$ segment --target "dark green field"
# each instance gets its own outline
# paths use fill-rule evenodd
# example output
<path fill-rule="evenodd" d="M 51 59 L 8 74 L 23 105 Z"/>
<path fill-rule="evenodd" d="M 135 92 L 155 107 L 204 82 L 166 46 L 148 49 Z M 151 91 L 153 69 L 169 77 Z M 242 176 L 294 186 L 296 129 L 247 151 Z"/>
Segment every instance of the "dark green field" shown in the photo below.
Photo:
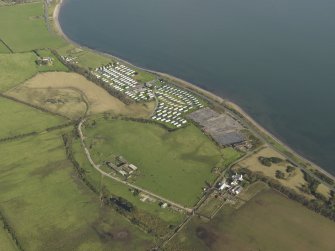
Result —
<path fill-rule="evenodd" d="M 237 210 L 227 206 L 209 223 L 204 222 L 198 218 L 194 217 L 190 223 L 167 245 L 166 250 L 191 251 L 204 251 L 208 250 L 221 251 L 270 250 L 275 251 L 291 250 L 298 251 L 333 251 L 335 246 L 335 241 L 334 237 L 335 229 L 335 223 L 307 209 L 299 204 L 284 197 L 276 192 L 271 190 L 262 192 L 257 195 L 250 201 Z"/>

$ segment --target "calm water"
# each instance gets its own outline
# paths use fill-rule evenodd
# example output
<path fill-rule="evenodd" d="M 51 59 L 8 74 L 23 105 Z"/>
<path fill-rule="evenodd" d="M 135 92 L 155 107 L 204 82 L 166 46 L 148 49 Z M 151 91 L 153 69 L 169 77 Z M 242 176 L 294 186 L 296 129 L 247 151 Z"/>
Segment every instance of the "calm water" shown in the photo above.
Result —
<path fill-rule="evenodd" d="M 239 104 L 261 124 L 300 153 L 319 164 L 335 175 L 335 13 L 335 0 L 154 0 L 66 0 L 60 14 L 60 23 L 65 33 L 73 40 L 83 45 L 118 56 L 137 65 L 169 73 L 199 85 Z"/>

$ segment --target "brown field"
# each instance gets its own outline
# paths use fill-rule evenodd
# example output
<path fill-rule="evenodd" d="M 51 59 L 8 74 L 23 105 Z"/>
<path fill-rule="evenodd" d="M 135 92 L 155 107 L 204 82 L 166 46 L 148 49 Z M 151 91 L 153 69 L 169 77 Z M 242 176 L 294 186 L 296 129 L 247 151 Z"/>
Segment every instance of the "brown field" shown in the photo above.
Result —
<path fill-rule="evenodd" d="M 262 165 L 257 158 L 261 156 L 266 157 L 277 157 L 285 160 L 286 158 L 282 155 L 276 151 L 268 147 L 265 147 L 258 152 L 243 160 L 235 166 L 245 167 L 253 171 L 261 172 L 265 175 L 269 177 L 275 178 L 276 170 L 280 170 L 286 174 L 286 179 L 278 179 L 283 185 L 291 188 L 300 193 L 301 192 L 299 188 L 306 183 L 304 179 L 303 174 L 298 168 L 292 176 L 288 176 L 286 172 L 286 167 L 290 164 L 285 161 L 281 163 L 277 164 L 271 163 L 273 164 L 269 167 Z"/>
<path fill-rule="evenodd" d="M 236 210 L 234 208 L 227 205 L 209 222 L 203 220 L 197 217 L 193 217 L 191 221 L 168 243 L 165 250 L 170 251 L 252 251 L 261 250 L 280 251 L 284 250 L 305 251 L 334 251 L 335 243 L 334 235 L 335 229 L 335 223 L 289 199 L 270 189 L 259 193 L 248 202 Z"/>
<path fill-rule="evenodd" d="M 53 90 L 57 90 L 57 95 L 65 95 L 72 97 L 72 103 L 67 104 L 67 107 L 75 101 L 77 97 L 81 96 L 82 100 L 76 105 L 76 108 L 71 109 L 69 116 L 83 110 L 83 106 L 80 102 L 86 100 L 89 105 L 88 113 L 91 114 L 106 112 L 110 112 L 114 115 L 120 115 L 136 117 L 149 117 L 154 107 L 154 103 L 126 105 L 116 98 L 112 96 L 102 88 L 87 80 L 82 76 L 76 73 L 54 72 L 49 72 L 47 73 L 39 74 L 20 86 L 10 90 L 7 94 L 26 101 L 36 103 L 44 106 L 44 104 L 40 102 L 50 97 Z M 67 108 L 60 108 L 61 104 L 57 105 L 56 109 L 66 112 Z M 39 93 L 40 98 L 35 98 L 34 93 Z M 79 93 L 74 96 L 73 91 Z M 44 98 L 43 95 L 47 95 Z"/>
<path fill-rule="evenodd" d="M 318 187 L 317 189 L 317 193 L 318 192 L 327 197 L 328 196 L 330 195 L 330 191 L 331 191 L 327 186 L 321 183 Z"/>
<path fill-rule="evenodd" d="M 24 85 L 11 90 L 7 92 L 7 95 L 14 97 L 18 99 L 37 106 L 42 107 L 48 110 L 62 115 L 67 117 L 71 119 L 76 119 L 85 114 L 88 107 L 87 102 L 84 96 L 79 92 L 75 90 L 68 88 L 61 88 L 57 89 L 53 88 L 33 88 L 27 87 Z"/>

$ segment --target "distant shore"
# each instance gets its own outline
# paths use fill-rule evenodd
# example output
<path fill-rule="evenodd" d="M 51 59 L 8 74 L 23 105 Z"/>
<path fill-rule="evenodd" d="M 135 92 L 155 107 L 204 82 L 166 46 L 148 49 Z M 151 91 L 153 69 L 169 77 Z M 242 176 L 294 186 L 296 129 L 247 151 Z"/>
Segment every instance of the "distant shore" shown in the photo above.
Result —
<path fill-rule="evenodd" d="M 65 0 L 59 0 L 59 1 L 54 10 L 53 15 L 53 19 L 55 27 L 57 33 L 70 43 L 76 46 L 93 52 L 102 55 L 106 56 L 112 59 L 116 59 L 119 61 L 145 71 L 170 79 L 184 86 L 189 89 L 193 90 L 205 96 L 215 102 L 223 105 L 224 104 L 232 110 L 234 110 L 241 114 L 244 118 L 247 121 L 255 127 L 262 133 L 271 138 L 277 143 L 283 146 L 290 152 L 304 162 L 310 164 L 312 168 L 316 169 L 326 175 L 335 180 L 335 176 L 313 162 L 304 157 L 299 154 L 286 144 L 285 144 L 267 130 L 257 122 L 240 107 L 236 104 L 230 101 L 208 91 L 196 85 L 168 74 L 139 67 L 129 62 L 117 57 L 110 54 L 98 51 L 79 44 L 70 39 L 63 31 L 59 22 L 59 14 L 62 6 Z"/>

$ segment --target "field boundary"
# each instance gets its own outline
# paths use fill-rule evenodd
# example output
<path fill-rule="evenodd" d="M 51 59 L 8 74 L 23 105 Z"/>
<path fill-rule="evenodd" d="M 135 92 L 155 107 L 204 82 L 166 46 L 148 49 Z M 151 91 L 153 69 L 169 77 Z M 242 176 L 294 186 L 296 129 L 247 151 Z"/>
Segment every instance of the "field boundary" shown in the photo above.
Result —
<path fill-rule="evenodd" d="M 72 120 L 64 115 L 54 112 L 50 111 L 46 109 L 29 103 L 18 99 L 14 97 L 6 95 L 2 93 L 0 93 L 0 97 L 11 100 L 15 102 L 17 102 L 23 104 L 40 111 L 48 113 L 55 116 L 59 116 L 64 118 L 68 120 Z"/>
<path fill-rule="evenodd" d="M 8 44 L 3 41 L 4 40 L 0 38 L 0 43 L 1 43 L 8 49 L 10 53 L 14 53 L 14 51 L 10 48 Z"/>
<path fill-rule="evenodd" d="M 23 249 L 21 244 L 16 235 L 15 231 L 11 226 L 1 210 L 0 211 L 0 221 L 1 221 L 3 225 L 3 229 L 9 234 L 12 240 L 15 244 L 16 247 L 21 251 L 25 250 Z"/>

